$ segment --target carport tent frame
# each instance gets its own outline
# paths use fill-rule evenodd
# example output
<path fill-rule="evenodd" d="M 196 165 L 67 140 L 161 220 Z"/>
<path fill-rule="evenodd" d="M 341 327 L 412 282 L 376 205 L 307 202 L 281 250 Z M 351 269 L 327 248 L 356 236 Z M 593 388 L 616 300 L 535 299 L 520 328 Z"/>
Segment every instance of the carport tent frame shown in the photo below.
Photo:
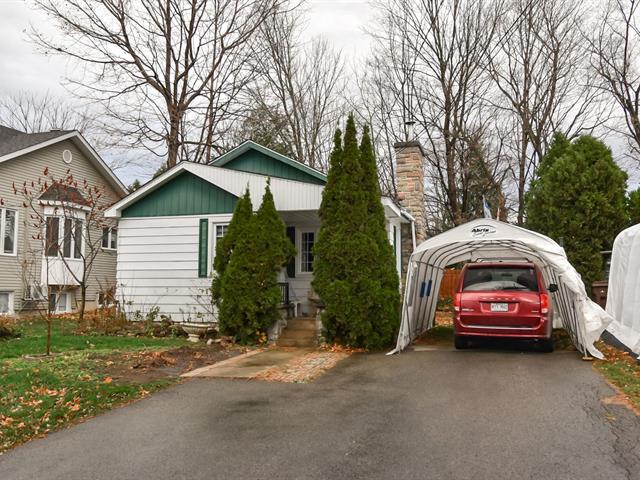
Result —
<path fill-rule="evenodd" d="M 423 242 L 410 257 L 402 313 L 402 320 L 396 347 L 391 353 L 401 352 L 416 338 L 434 326 L 439 291 L 445 268 L 449 265 L 482 259 L 501 259 L 517 257 L 528 259 L 540 267 L 547 286 L 552 283 L 558 285 L 558 291 L 552 295 L 555 308 L 554 326 L 563 326 L 580 352 L 602 358 L 601 354 L 593 344 L 612 319 L 604 310 L 589 299 L 579 275 L 568 261 L 562 247 L 548 237 L 526 229 L 494 220 L 484 219 L 469 222 Z"/>

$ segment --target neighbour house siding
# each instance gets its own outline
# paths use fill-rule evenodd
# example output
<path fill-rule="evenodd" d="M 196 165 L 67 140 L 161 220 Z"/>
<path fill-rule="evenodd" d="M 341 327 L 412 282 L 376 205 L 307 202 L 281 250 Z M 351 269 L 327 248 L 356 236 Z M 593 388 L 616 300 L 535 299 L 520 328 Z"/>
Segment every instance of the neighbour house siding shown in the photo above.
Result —
<path fill-rule="evenodd" d="M 188 172 L 184 172 L 160 188 L 150 193 L 126 209 L 122 213 L 122 218 L 184 215 L 196 215 L 230 213 L 234 211 L 237 197 L 206 181 Z"/>
<path fill-rule="evenodd" d="M 223 168 L 227 168 L 252 173 L 315 184 L 318 185 L 325 185 L 324 181 L 294 167 L 255 150 L 249 150 L 242 155 L 224 164 Z"/>
<path fill-rule="evenodd" d="M 62 178 L 69 169 L 78 182 L 86 180 L 91 185 L 106 186 L 105 203 L 112 204 L 121 197 L 108 184 L 104 178 L 85 156 L 75 146 L 70 139 L 7 161 L 0 163 L 0 195 L 6 207 L 18 210 L 18 257 L 0 256 L 0 291 L 14 291 L 14 310 L 19 314 L 23 308 L 29 308 L 28 304 L 22 301 L 24 294 L 24 286 L 28 283 L 40 283 L 42 268 L 42 241 L 32 238 L 38 234 L 33 225 L 34 221 L 29 218 L 29 209 L 22 207 L 22 196 L 14 194 L 12 184 L 19 186 L 24 182 L 37 181 L 47 167 L 54 178 Z M 116 272 L 116 252 L 101 251 L 95 261 L 88 283 L 87 299 L 89 308 L 94 307 L 100 287 L 115 284 Z M 73 153 L 73 160 L 69 165 L 62 162 L 62 152 L 67 149 Z M 100 236 L 102 232 L 92 232 L 92 236 L 96 235 Z"/>

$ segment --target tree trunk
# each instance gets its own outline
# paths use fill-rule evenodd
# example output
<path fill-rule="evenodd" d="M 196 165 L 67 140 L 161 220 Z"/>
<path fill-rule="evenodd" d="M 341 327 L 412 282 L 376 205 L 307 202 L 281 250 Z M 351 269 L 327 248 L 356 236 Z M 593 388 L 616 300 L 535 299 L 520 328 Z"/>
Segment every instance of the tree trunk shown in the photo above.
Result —
<path fill-rule="evenodd" d="M 170 120 L 170 126 L 167 141 L 167 169 L 171 168 L 176 165 L 178 157 L 179 145 L 179 115 L 173 113 Z"/>
<path fill-rule="evenodd" d="M 46 354 L 48 357 L 51 353 L 51 343 L 52 323 L 52 319 L 50 310 L 48 307 L 47 314 L 47 329 L 46 350 Z"/>
<path fill-rule="evenodd" d="M 83 322 L 86 305 L 86 283 L 81 284 L 81 298 L 79 312 L 78 318 L 79 322 Z"/>

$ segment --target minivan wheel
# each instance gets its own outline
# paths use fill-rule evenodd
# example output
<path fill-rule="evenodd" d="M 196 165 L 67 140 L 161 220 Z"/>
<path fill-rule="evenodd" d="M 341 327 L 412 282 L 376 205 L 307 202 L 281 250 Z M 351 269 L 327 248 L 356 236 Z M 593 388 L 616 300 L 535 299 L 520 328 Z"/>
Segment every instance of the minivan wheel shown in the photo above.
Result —
<path fill-rule="evenodd" d="M 549 339 L 543 339 L 539 341 L 538 346 L 539 351 L 543 352 L 544 353 L 552 353 L 554 350 L 554 343 L 552 338 L 547 338 Z"/>
<path fill-rule="evenodd" d="M 462 349 L 466 349 L 470 348 L 469 340 L 467 337 L 459 335 L 454 335 L 454 344 L 455 348 L 459 350 Z"/>

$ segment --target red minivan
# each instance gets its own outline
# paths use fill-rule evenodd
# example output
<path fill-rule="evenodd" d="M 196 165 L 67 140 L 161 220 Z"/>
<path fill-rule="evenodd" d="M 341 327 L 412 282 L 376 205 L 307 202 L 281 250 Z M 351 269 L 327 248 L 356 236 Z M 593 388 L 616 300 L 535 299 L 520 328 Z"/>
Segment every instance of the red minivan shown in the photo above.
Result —
<path fill-rule="evenodd" d="M 535 264 L 528 262 L 492 262 L 468 263 L 462 270 L 454 302 L 455 347 L 459 349 L 468 348 L 473 337 L 504 337 L 516 339 L 530 339 L 535 341 L 543 351 L 553 351 L 552 330 L 552 307 L 549 293 L 557 291 L 557 286 L 551 283 L 547 290 L 540 270 Z"/>

